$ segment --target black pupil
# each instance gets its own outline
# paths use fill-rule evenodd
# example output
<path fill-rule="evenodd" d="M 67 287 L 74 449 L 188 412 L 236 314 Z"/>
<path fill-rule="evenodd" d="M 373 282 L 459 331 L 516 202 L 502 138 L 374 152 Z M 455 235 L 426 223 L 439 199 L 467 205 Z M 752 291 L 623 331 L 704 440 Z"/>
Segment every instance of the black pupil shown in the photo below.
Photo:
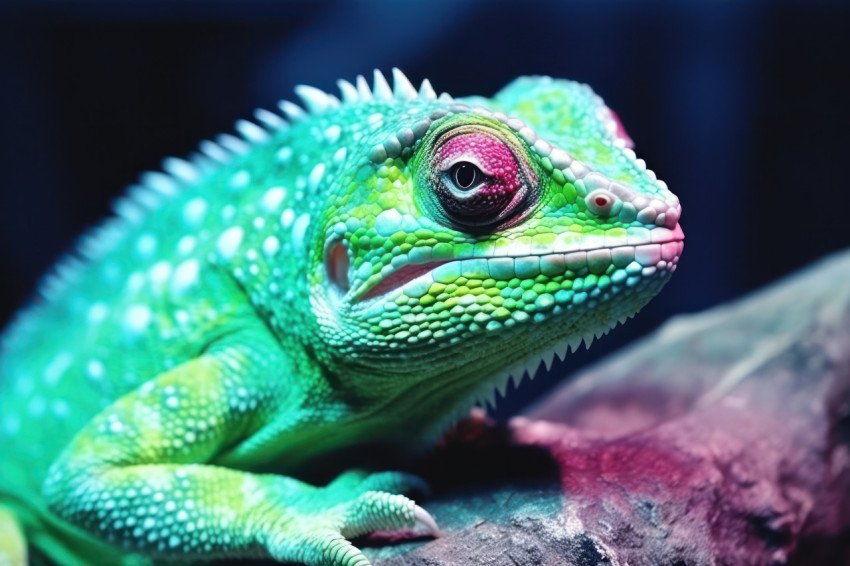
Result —
<path fill-rule="evenodd" d="M 480 172 L 476 166 L 468 162 L 459 162 L 453 168 L 453 176 L 456 186 L 461 189 L 468 189 L 475 185 L 479 177 Z"/>

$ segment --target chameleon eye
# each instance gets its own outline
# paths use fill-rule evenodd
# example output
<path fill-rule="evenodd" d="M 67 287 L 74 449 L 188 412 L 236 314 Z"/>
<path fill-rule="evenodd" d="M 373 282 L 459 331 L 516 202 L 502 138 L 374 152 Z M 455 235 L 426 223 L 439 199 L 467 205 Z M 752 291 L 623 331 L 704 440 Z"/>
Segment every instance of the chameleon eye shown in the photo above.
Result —
<path fill-rule="evenodd" d="M 454 165 L 451 170 L 451 178 L 457 188 L 465 191 L 471 189 L 480 182 L 482 175 L 481 171 L 473 164 L 465 160 Z"/>
<path fill-rule="evenodd" d="M 488 231 L 503 229 L 516 222 L 520 214 L 529 209 L 536 191 L 537 176 L 523 158 L 523 150 L 517 141 L 495 129 L 477 124 L 465 124 L 437 132 L 424 151 L 425 156 L 420 163 L 420 203 L 439 221 L 453 228 L 472 232 L 484 230 Z"/>

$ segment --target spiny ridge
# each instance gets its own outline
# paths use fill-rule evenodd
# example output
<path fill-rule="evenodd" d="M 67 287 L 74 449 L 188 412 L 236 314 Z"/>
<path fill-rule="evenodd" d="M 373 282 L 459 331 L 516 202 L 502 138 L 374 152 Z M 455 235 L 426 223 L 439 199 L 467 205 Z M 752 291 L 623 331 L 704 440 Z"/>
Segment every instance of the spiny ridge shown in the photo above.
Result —
<path fill-rule="evenodd" d="M 95 260 L 110 250 L 126 229 L 125 224 L 136 225 L 142 222 L 149 212 L 159 207 L 164 200 L 176 196 L 182 186 L 195 184 L 218 165 L 226 165 L 234 156 L 247 154 L 252 147 L 270 141 L 270 131 L 284 131 L 290 127 L 290 123 L 306 120 L 310 114 L 320 114 L 339 107 L 340 99 L 315 87 L 300 84 L 293 89 L 305 105 L 305 109 L 285 99 L 278 103 L 282 115 L 263 109 L 256 109 L 253 116 L 259 124 L 241 118 L 234 124 L 239 137 L 225 133 L 201 142 L 196 153 L 189 160 L 167 156 L 162 162 L 162 172 L 145 172 L 140 177 L 141 184 L 128 187 L 124 195 L 115 199 L 111 207 L 117 218 L 107 219 L 99 226 L 82 235 L 75 249 L 85 260 Z M 356 79 L 356 85 L 342 79 L 337 82 L 344 102 L 351 104 L 378 99 L 387 102 L 437 99 L 429 81 L 424 80 L 418 91 L 400 69 L 393 68 L 393 89 L 378 69 L 374 70 L 374 80 L 372 89 L 361 74 Z M 58 296 L 72 277 L 84 264 L 72 253 L 58 263 L 58 267 L 44 276 L 38 292 L 42 296 Z M 452 100 L 445 93 L 440 100 Z"/>
<path fill-rule="evenodd" d="M 539 372 L 541 367 L 546 367 L 547 371 L 551 370 L 556 355 L 562 360 L 566 359 L 568 351 L 577 352 L 583 342 L 588 350 L 594 339 L 609 333 L 612 328 L 619 324 L 623 324 L 628 317 L 624 317 L 608 326 L 604 326 L 593 329 L 584 334 L 571 337 L 558 343 L 551 348 L 528 358 L 496 373 L 492 378 L 485 380 L 483 385 L 475 395 L 473 404 L 489 405 L 495 408 L 497 393 L 504 398 L 509 383 L 513 381 L 515 388 L 519 386 L 525 376 L 528 375 L 529 379 L 534 379 Z"/>

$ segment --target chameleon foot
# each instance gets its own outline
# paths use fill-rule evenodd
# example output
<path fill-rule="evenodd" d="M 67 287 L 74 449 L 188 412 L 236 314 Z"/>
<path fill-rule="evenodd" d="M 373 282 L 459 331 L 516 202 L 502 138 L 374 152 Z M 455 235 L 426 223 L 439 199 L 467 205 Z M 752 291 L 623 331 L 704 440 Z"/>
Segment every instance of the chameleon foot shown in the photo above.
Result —
<path fill-rule="evenodd" d="M 433 536 L 440 536 L 438 526 L 430 514 L 407 497 L 396 492 L 422 491 L 426 487 L 423 481 L 415 476 L 393 472 L 370 474 L 358 470 L 343 474 L 324 488 L 319 488 L 300 506 L 298 517 L 283 524 L 279 533 L 271 538 L 270 551 L 275 560 L 296 561 L 311 566 L 369 566 L 369 561 L 348 539 L 375 531 L 410 528 L 426 532 Z"/>

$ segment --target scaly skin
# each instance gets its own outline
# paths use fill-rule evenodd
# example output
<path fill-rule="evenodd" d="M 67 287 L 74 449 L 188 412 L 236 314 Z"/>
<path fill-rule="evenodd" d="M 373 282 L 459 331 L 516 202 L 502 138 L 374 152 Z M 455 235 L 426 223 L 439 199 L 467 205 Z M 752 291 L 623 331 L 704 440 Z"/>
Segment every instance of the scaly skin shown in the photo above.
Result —
<path fill-rule="evenodd" d="M 518 79 L 491 99 L 436 97 L 427 80 L 418 92 L 396 71 L 394 91 L 376 71 L 375 85 L 340 83 L 343 101 L 307 86 L 298 89 L 309 111 L 282 102 L 286 118 L 260 110 L 256 116 L 263 126 L 239 122 L 240 139 L 228 135 L 203 145 L 193 161 L 165 160 L 166 174 L 150 173 L 115 206 L 118 215 L 79 243 L 79 259 L 66 259 L 42 287 L 42 299 L 22 313 L 5 333 L 0 360 L 0 553 L 15 564 L 27 538 L 31 557 L 67 564 L 136 564 L 158 559 L 265 556 L 312 565 L 363 566 L 368 560 L 346 539 L 375 530 L 415 527 L 436 531 L 431 517 L 404 495 L 420 485 L 416 478 L 395 472 L 345 471 L 324 488 L 297 481 L 336 458 L 347 466 L 369 466 L 365 443 L 404 452 L 438 437 L 447 426 L 508 382 L 603 332 L 640 309 L 666 282 L 682 251 L 678 200 L 635 156 L 614 115 L 586 85 L 540 77 Z"/>

